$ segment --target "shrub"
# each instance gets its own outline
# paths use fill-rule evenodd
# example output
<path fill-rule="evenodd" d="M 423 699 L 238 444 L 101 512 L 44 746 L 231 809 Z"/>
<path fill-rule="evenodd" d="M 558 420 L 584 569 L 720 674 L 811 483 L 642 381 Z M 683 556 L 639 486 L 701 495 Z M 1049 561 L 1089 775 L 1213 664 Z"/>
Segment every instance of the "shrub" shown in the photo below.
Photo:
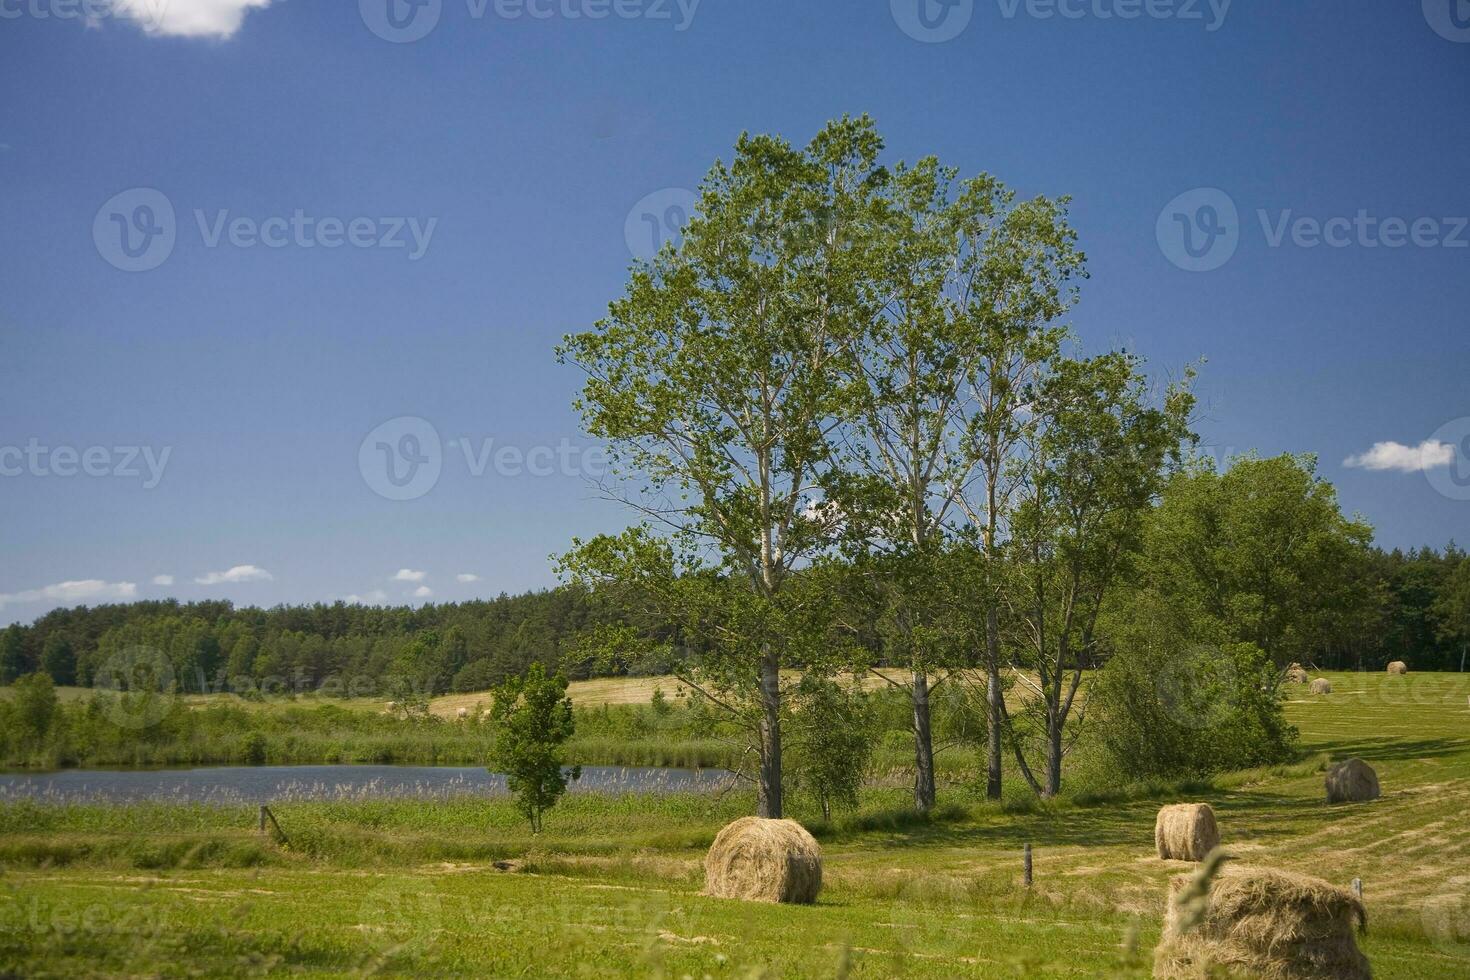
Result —
<path fill-rule="evenodd" d="M 870 698 L 856 685 L 847 689 L 832 680 L 809 673 L 798 687 L 797 695 L 800 708 L 793 720 L 792 758 L 789 770 L 793 783 L 810 791 L 820 806 L 824 820 L 830 820 L 833 803 L 855 808 L 860 788 L 869 765 L 875 739 L 874 716 Z"/>
<path fill-rule="evenodd" d="M 1098 675 L 1089 694 L 1088 716 L 1112 772 L 1132 780 L 1160 777 L 1207 776 L 1219 772 L 1278 763 L 1290 757 L 1297 732 L 1285 720 L 1275 669 L 1267 655 L 1253 644 L 1193 642 L 1177 625 L 1144 615 L 1117 642 L 1117 651 Z"/>

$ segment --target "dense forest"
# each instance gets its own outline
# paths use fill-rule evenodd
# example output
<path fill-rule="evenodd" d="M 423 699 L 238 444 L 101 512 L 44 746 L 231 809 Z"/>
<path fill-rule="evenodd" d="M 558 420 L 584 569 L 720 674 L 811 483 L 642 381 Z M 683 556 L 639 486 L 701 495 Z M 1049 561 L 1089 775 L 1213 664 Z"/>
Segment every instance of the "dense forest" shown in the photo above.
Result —
<path fill-rule="evenodd" d="M 227 601 L 150 601 L 53 610 L 27 626 L 15 624 L 0 633 L 0 677 L 6 683 L 33 670 L 46 670 L 59 685 L 90 685 L 99 667 L 111 656 L 137 646 L 164 651 L 185 691 L 255 689 L 267 694 L 321 690 L 346 696 L 382 696 L 407 677 L 427 693 L 484 690 L 538 661 L 580 679 L 605 671 L 579 651 L 578 638 L 608 612 L 581 588 L 568 586 L 489 600 L 408 607 L 379 607 L 344 604 L 237 608 Z M 1404 660 L 1418 670 L 1460 670 L 1469 637 L 1457 622 L 1453 597 L 1470 575 L 1465 552 L 1452 544 L 1441 551 L 1426 547 L 1414 552 L 1371 550 L 1368 563 L 1370 612 L 1359 621 L 1375 625 L 1316 651 L 1310 658 L 1321 669 L 1379 669 L 1389 660 Z M 661 674 L 670 666 L 653 654 L 617 669 L 636 674 Z"/>
<path fill-rule="evenodd" d="M 568 648 L 589 622 L 590 604 L 582 589 L 566 587 L 481 601 L 412 607 L 381 607 L 344 604 L 237 608 L 227 601 L 182 602 L 167 600 L 53 610 L 29 626 L 13 625 L 0 634 L 0 676 L 6 682 L 38 668 L 49 672 L 57 684 L 91 685 L 107 659 L 137 648 L 163 651 L 181 688 L 188 691 L 229 690 L 270 694 L 316 690 L 348 696 L 378 696 L 392 691 L 392 681 L 410 678 L 424 694 L 487 689 L 535 661 L 562 668 L 573 677 L 588 677 L 590 663 L 574 663 Z"/>

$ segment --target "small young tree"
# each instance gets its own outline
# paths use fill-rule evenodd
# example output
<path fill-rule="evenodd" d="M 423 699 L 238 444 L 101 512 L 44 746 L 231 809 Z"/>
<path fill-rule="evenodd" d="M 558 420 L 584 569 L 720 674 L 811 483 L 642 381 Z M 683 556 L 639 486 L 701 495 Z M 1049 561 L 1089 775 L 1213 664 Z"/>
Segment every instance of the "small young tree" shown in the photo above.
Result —
<path fill-rule="evenodd" d="M 875 739 L 874 714 L 869 698 L 856 683 L 847 689 L 831 678 L 809 674 L 803 678 L 795 693 L 799 708 L 793 719 L 794 770 L 798 781 L 816 797 L 824 818 L 830 820 L 832 805 L 857 806 L 860 789 L 868 768 Z"/>
<path fill-rule="evenodd" d="M 571 700 L 566 695 L 568 682 L 562 674 L 548 677 L 540 662 L 532 662 L 524 677 L 512 677 L 494 691 L 490 717 L 496 734 L 490 769 L 506 774 L 510 791 L 515 795 L 517 809 L 529 819 L 534 834 L 541 832 L 543 813 L 553 806 L 565 791 L 569 780 L 580 779 L 580 766 L 564 769 L 563 745 L 576 731 Z"/>

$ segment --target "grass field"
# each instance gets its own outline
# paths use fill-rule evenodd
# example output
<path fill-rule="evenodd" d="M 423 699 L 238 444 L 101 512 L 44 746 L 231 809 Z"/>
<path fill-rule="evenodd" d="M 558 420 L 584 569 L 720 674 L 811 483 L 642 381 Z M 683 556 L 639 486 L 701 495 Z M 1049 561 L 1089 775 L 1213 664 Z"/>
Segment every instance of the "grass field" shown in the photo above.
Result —
<path fill-rule="evenodd" d="M 817 829 L 826 855 L 826 888 L 815 908 L 762 907 L 700 897 L 702 853 L 720 824 L 750 808 L 750 796 L 568 797 L 533 839 L 504 801 L 291 804 L 276 811 L 291 841 L 284 846 L 257 836 L 248 808 L 0 805 L 0 969 L 27 976 L 243 974 L 290 970 L 308 975 L 437 973 L 507 976 L 1147 976 L 1167 879 L 1188 866 L 1156 859 L 1152 847 L 1153 814 L 1161 801 L 1204 798 L 1216 806 L 1227 845 L 1241 860 L 1307 872 L 1341 884 L 1362 878 L 1371 926 L 1361 941 L 1379 978 L 1470 977 L 1470 681 L 1457 675 L 1332 675 L 1334 695 L 1292 700 L 1287 714 L 1302 731 L 1304 761 L 1266 771 L 1230 774 L 1208 789 L 1131 791 L 1040 805 L 1012 796 L 1004 806 L 979 801 L 969 785 L 946 785 L 935 821 L 902 818 L 902 789 L 875 789 L 860 812 Z M 1369 805 L 1328 807 L 1321 798 L 1325 759 L 1359 755 L 1378 769 L 1385 797 Z M 1029 891 L 1019 885 L 1021 846 L 1036 848 L 1036 883 Z M 521 862 L 513 872 L 494 869 L 501 858 Z"/>

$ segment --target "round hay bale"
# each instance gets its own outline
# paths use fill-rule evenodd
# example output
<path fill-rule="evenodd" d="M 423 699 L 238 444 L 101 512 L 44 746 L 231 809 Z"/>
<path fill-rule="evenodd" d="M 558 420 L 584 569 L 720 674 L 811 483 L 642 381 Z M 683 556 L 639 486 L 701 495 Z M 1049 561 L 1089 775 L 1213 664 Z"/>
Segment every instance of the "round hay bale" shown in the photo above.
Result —
<path fill-rule="evenodd" d="M 1325 778 L 1328 803 L 1365 802 L 1378 799 L 1380 795 L 1380 785 L 1375 771 L 1362 760 L 1354 758 L 1332 765 Z"/>
<path fill-rule="evenodd" d="M 1155 839 L 1159 859 L 1199 862 L 1220 844 L 1220 834 L 1212 808 L 1207 804 L 1175 804 L 1165 806 L 1159 810 L 1156 820 Z"/>
<path fill-rule="evenodd" d="M 1286 679 L 1289 683 L 1300 684 L 1305 684 L 1309 683 L 1310 677 L 1306 670 L 1299 664 L 1294 663 L 1288 669 L 1286 673 Z"/>
<path fill-rule="evenodd" d="M 1406 675 L 1408 671 L 1407 663 L 1400 661 L 1395 661 L 1388 664 L 1387 669 L 1387 673 L 1391 675 Z"/>
<path fill-rule="evenodd" d="M 734 821 L 719 832 L 705 859 L 706 895 L 764 902 L 806 904 L 814 903 L 821 888 L 822 870 L 821 850 L 816 840 L 796 821 L 746 817 Z"/>
<path fill-rule="evenodd" d="M 1316 695 L 1324 695 L 1332 693 L 1332 686 L 1329 680 L 1322 678 L 1316 678 L 1310 682 L 1309 693 Z"/>
<path fill-rule="evenodd" d="M 1212 881 L 1202 918 L 1181 896 L 1191 876 L 1173 878 L 1163 937 L 1155 952 L 1153 976 L 1159 980 L 1221 976 L 1261 977 L 1297 980 L 1369 980 L 1371 972 L 1367 958 L 1357 947 L 1354 929 L 1366 926 L 1366 914 L 1361 902 L 1349 892 L 1315 878 L 1263 868 L 1227 867 Z"/>

